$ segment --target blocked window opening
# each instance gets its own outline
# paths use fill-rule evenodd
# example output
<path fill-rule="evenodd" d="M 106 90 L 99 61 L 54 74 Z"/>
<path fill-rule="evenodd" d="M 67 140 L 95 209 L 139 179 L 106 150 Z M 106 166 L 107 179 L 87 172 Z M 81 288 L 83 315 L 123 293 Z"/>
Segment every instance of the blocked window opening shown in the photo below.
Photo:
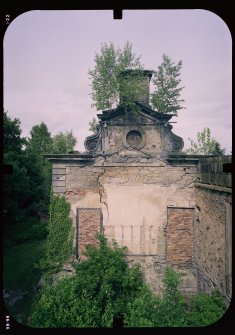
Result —
<path fill-rule="evenodd" d="M 193 227 L 194 208 L 168 208 L 167 211 L 168 220 L 167 227 L 167 260 L 168 264 L 175 265 L 181 267 L 192 268 L 193 248 L 193 235 L 192 231 Z"/>
<path fill-rule="evenodd" d="M 80 208 L 78 209 L 77 210 L 77 225 L 76 244 L 77 246 L 76 251 L 77 249 L 76 255 L 78 259 L 78 257 L 83 258 L 82 254 L 85 249 L 86 245 L 98 245 L 98 241 L 96 237 L 97 233 L 102 233 L 102 213 L 100 208 Z"/>

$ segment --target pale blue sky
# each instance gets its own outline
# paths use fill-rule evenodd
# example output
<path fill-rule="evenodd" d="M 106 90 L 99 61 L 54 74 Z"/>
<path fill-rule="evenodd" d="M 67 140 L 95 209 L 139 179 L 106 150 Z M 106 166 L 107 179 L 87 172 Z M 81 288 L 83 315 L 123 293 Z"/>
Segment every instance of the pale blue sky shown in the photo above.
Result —
<path fill-rule="evenodd" d="M 29 131 L 33 126 L 42 122 L 46 123 L 52 135 L 60 131 L 72 130 L 78 141 L 77 150 L 84 151 L 83 144 L 86 136 L 90 135 L 88 123 L 98 112 L 91 107 L 89 70 L 95 66 L 94 59 L 95 53 L 100 51 L 101 43 L 112 41 L 116 46 L 123 47 L 126 41 L 131 41 L 135 55 L 142 55 L 141 60 L 147 70 L 156 69 L 161 62 L 163 53 L 167 54 L 175 63 L 182 59 L 183 64 L 181 75 L 183 89 L 182 96 L 185 100 L 186 109 L 179 112 L 179 116 L 171 120 L 177 122 L 173 127 L 173 132 L 182 137 L 185 143 L 185 148 L 189 146 L 188 137 L 195 139 L 197 133 L 207 126 L 211 128 L 212 134 L 226 149 L 227 153 L 231 153 L 232 123 L 232 42 L 230 32 L 224 21 L 218 15 L 206 10 L 123 10 L 123 20 L 114 20 L 112 10 L 86 11 L 78 10 L 74 11 L 66 10 L 33 10 L 20 15 L 9 25 L 4 38 L 4 107 L 11 117 L 17 117 L 21 120 L 21 124 L 24 136 L 29 136 Z"/>

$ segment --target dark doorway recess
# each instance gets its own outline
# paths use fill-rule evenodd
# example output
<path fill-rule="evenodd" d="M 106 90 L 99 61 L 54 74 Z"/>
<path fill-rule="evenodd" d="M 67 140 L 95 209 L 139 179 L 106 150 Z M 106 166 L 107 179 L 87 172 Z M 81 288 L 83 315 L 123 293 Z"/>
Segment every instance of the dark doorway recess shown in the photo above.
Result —
<path fill-rule="evenodd" d="M 113 320 L 113 328 L 124 328 L 124 318 L 120 316 L 121 317 L 114 317 Z"/>

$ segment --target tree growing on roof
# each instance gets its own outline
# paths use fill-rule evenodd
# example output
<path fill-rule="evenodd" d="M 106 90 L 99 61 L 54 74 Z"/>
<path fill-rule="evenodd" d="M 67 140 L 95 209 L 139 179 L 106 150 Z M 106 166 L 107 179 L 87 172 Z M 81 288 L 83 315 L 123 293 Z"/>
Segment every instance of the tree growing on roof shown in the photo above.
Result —
<path fill-rule="evenodd" d="M 120 102 L 124 107 L 135 108 L 134 102 L 137 94 L 139 94 L 143 88 L 142 83 L 143 72 L 137 70 L 143 70 L 143 66 L 140 61 L 140 55 L 138 58 L 132 51 L 132 44 L 127 41 L 122 50 L 120 47 L 115 48 L 114 44 L 110 42 L 110 44 L 104 43 L 101 47 L 100 53 L 95 53 L 95 65 L 94 69 L 88 71 L 91 81 L 91 97 L 93 102 L 92 106 L 99 110 L 111 109 L 116 107 L 120 103 L 119 98 L 121 96 L 126 98 Z M 152 108 L 159 112 L 177 116 L 179 110 L 184 109 L 183 105 L 184 101 L 181 97 L 181 92 L 183 88 L 180 84 L 181 80 L 180 77 L 182 65 L 182 59 L 176 64 L 164 53 L 162 62 L 158 67 L 157 71 L 153 71 L 152 81 L 154 89 L 150 96 Z M 126 70 L 136 70 L 131 73 L 131 80 L 126 80 L 130 74 L 128 76 L 122 75 Z"/>
<path fill-rule="evenodd" d="M 116 107 L 119 102 L 120 95 L 127 97 L 134 97 L 137 90 L 140 90 L 140 80 L 141 74 L 135 76 L 131 82 L 131 86 L 120 74 L 125 70 L 131 69 L 138 70 L 144 69 L 140 61 L 140 55 L 138 58 L 132 51 L 132 45 L 130 42 L 126 42 L 123 49 L 117 47 L 116 49 L 113 43 L 108 44 L 106 43 L 102 44 L 100 52 L 95 54 L 95 65 L 94 69 L 88 71 L 91 81 L 91 90 L 92 88 L 91 97 L 93 102 L 92 106 L 96 107 L 97 110 L 101 110 L 110 109 Z M 125 105 L 129 105 L 131 101 L 125 101 Z"/>
<path fill-rule="evenodd" d="M 153 84 L 155 88 L 154 92 L 151 95 L 151 103 L 153 107 L 157 109 L 158 112 L 171 114 L 177 116 L 179 110 L 184 108 L 183 106 L 184 100 L 180 98 L 180 94 L 184 87 L 179 86 L 181 81 L 180 76 L 180 72 L 182 67 L 182 63 L 181 59 L 176 65 L 166 54 L 163 54 L 162 59 L 163 59 L 162 63 L 158 66 L 158 70 L 154 72 L 152 79 Z"/>

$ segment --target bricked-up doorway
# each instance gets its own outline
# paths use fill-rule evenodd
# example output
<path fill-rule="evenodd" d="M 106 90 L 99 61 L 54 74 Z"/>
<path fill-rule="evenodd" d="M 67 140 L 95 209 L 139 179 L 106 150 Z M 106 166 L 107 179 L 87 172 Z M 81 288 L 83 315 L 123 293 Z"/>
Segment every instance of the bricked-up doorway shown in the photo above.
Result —
<path fill-rule="evenodd" d="M 194 208 L 171 208 L 167 207 L 167 215 L 168 219 L 167 226 L 167 264 L 174 265 L 179 267 L 192 268 L 193 252 L 193 228 Z"/>
<path fill-rule="evenodd" d="M 76 257 L 81 259 L 83 258 L 82 254 L 84 250 L 86 245 L 98 245 L 98 241 L 96 238 L 96 234 L 98 233 L 102 233 L 103 229 L 102 228 L 102 213 L 100 208 L 79 208 L 78 210 L 77 208 L 77 212 L 76 247 Z"/>

